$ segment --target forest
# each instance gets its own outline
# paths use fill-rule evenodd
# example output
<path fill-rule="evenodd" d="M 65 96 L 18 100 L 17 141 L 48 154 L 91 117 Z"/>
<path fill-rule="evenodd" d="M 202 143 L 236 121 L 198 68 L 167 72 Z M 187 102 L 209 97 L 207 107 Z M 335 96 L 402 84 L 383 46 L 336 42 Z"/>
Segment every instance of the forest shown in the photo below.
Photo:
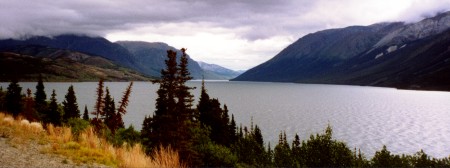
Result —
<path fill-rule="evenodd" d="M 41 122 L 44 126 L 50 123 L 56 126 L 65 126 L 70 127 L 75 135 L 91 126 L 98 135 L 106 139 L 115 146 L 142 144 L 147 155 L 152 156 L 154 149 L 169 147 L 178 152 L 180 162 L 189 167 L 450 167 L 450 158 L 433 158 L 421 150 L 411 155 L 404 154 L 400 155 L 391 153 L 386 146 L 376 152 L 372 158 L 368 158 L 358 149 L 349 147 L 345 142 L 333 139 L 333 131 L 330 125 L 322 132 L 302 140 L 296 134 L 291 143 L 287 141 L 286 133 L 280 131 L 278 144 L 271 144 L 264 141 L 260 127 L 252 122 L 250 126 L 244 126 L 235 122 L 226 105 L 221 103 L 218 99 L 209 97 L 204 81 L 202 84 L 200 98 L 196 103 L 191 92 L 194 88 L 187 86 L 186 82 L 192 79 L 188 70 L 188 58 L 185 49 L 181 49 L 182 55 L 178 61 L 176 51 L 168 50 L 165 65 L 165 69 L 161 70 L 161 78 L 152 82 L 159 84 L 154 112 L 150 112 L 142 122 L 142 130 L 138 131 L 131 126 L 126 128 L 121 116 L 127 114 L 127 107 L 134 82 L 131 82 L 124 92 L 123 96 L 117 104 L 102 80 L 98 81 L 97 97 L 94 109 L 90 113 L 85 105 L 83 113 L 79 110 L 76 94 L 73 85 L 69 87 L 62 103 L 57 102 L 54 89 L 48 100 L 43 80 L 40 76 L 36 86 L 36 92 L 32 93 L 30 89 L 22 90 L 18 80 L 13 79 L 6 89 L 0 87 L 0 112 L 5 112 L 16 117 L 20 116 L 30 121 Z"/>

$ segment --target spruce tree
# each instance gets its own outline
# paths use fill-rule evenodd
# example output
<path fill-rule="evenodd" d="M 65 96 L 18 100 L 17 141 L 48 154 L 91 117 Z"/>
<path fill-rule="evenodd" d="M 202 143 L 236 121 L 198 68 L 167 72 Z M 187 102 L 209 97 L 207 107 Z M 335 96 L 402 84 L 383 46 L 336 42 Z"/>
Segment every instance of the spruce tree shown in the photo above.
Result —
<path fill-rule="evenodd" d="M 94 115 L 94 118 L 92 118 L 91 123 L 95 127 L 96 131 L 98 131 L 102 128 L 102 124 L 103 122 L 100 117 L 103 115 L 104 115 L 103 110 L 104 103 L 103 102 L 103 90 L 104 84 L 103 79 L 100 79 L 98 84 L 97 91 L 97 98 L 94 111 L 90 114 Z"/>
<path fill-rule="evenodd" d="M 127 113 L 126 108 L 128 106 L 129 100 L 130 95 L 132 90 L 133 82 L 130 82 L 130 83 L 126 90 L 125 91 L 123 96 L 120 102 L 119 103 L 120 105 L 117 111 L 115 119 L 116 120 L 115 123 L 116 124 L 118 128 L 124 128 L 124 123 L 122 117 L 122 115 L 125 115 Z"/>
<path fill-rule="evenodd" d="M 278 145 L 274 148 L 274 163 L 276 167 L 293 167 L 293 161 L 291 157 L 291 153 L 292 153 L 288 143 L 287 142 L 286 137 L 286 133 L 284 132 L 285 133 L 280 133 L 279 137 L 279 141 Z"/>
<path fill-rule="evenodd" d="M 31 121 L 36 121 L 40 119 L 38 118 L 37 115 L 35 108 L 34 109 L 35 102 L 32 96 L 31 90 L 28 87 L 27 92 L 25 99 L 24 110 L 22 115 L 28 120 Z"/>
<path fill-rule="evenodd" d="M 300 139 L 298 135 L 299 134 L 296 134 L 292 143 L 292 158 L 294 162 L 293 164 L 297 167 L 302 167 L 304 165 L 303 162 L 303 153 L 301 149 L 301 144 Z"/>
<path fill-rule="evenodd" d="M 115 103 L 113 98 L 110 95 L 109 89 L 110 88 L 106 87 L 106 91 L 104 101 L 103 114 L 104 112 L 103 120 L 105 124 L 111 131 L 114 134 L 117 128 L 115 123 L 116 117 Z"/>
<path fill-rule="evenodd" d="M 181 160 L 185 162 L 191 162 L 196 155 L 192 148 L 192 139 L 191 128 L 196 127 L 195 120 L 195 111 L 191 108 L 192 104 L 192 96 L 189 91 L 191 88 L 184 84 L 191 78 L 187 69 L 187 56 L 185 53 L 185 49 L 182 49 L 183 54 L 179 66 L 177 65 L 176 56 L 176 52 L 171 50 L 167 51 L 168 58 L 165 62 L 166 68 L 161 71 L 161 79 L 157 82 L 160 86 L 157 92 L 158 97 L 156 100 L 156 109 L 152 117 L 145 117 L 143 124 L 143 128 L 141 132 L 142 139 L 147 152 L 160 145 L 165 146 L 169 146 L 169 145 L 179 152 Z"/>
<path fill-rule="evenodd" d="M 87 107 L 87 105 L 85 105 L 85 107 L 83 115 L 83 120 L 89 121 L 89 113 Z"/>
<path fill-rule="evenodd" d="M 210 139 L 214 142 L 224 146 L 230 147 L 231 143 L 231 138 L 230 122 L 228 113 L 228 109 L 225 104 L 223 110 L 218 99 L 210 99 L 210 98 L 205 88 L 204 80 L 202 80 L 202 85 L 200 97 L 199 101 L 197 105 L 197 110 L 199 114 L 199 120 L 202 125 L 211 129 L 210 134 Z"/>
<path fill-rule="evenodd" d="M 176 102 L 175 102 L 176 78 L 177 71 L 176 52 L 168 49 L 167 54 L 168 59 L 165 61 L 166 69 L 161 70 L 161 79 L 155 82 L 159 83 L 159 89 L 157 90 L 156 109 L 152 117 L 146 116 L 143 122 L 143 125 L 141 133 L 143 144 L 146 148 L 147 153 L 151 152 L 153 148 L 160 146 L 158 145 L 167 146 L 172 146 L 175 150 L 179 150 L 178 142 L 177 127 L 176 115 L 175 108 Z"/>
<path fill-rule="evenodd" d="M 63 121 L 66 122 L 71 118 L 80 118 L 80 111 L 78 108 L 77 100 L 75 94 L 73 87 L 73 85 L 72 85 L 68 88 L 68 92 L 65 96 L 65 99 L 62 104 L 63 104 L 64 113 L 63 117 Z"/>
<path fill-rule="evenodd" d="M 6 111 L 6 105 L 5 105 L 6 103 L 5 98 L 6 92 L 3 91 L 3 87 L 1 85 L 0 88 L 0 111 Z"/>
<path fill-rule="evenodd" d="M 13 116 L 17 117 L 22 110 L 22 94 L 21 96 L 22 87 L 19 86 L 18 81 L 19 80 L 13 79 L 9 85 L 7 89 L 6 97 L 6 107 L 7 111 L 11 113 Z"/>
<path fill-rule="evenodd" d="M 58 106 L 55 90 L 53 88 L 52 94 L 50 99 L 50 103 L 49 105 L 46 119 L 43 121 L 46 123 L 51 123 L 57 126 L 61 125 L 62 121 L 62 116 Z"/>
<path fill-rule="evenodd" d="M 232 117 L 228 128 L 229 128 L 229 132 L 228 130 L 229 135 L 228 136 L 230 140 L 230 143 L 228 144 L 232 145 L 236 144 L 238 140 L 238 135 L 236 123 L 234 119 L 234 115 L 232 113 Z"/>
<path fill-rule="evenodd" d="M 39 75 L 38 82 L 36 86 L 36 91 L 34 94 L 35 104 L 35 108 L 41 118 L 45 118 L 45 114 L 47 110 L 47 106 L 45 88 L 43 82 L 42 77 L 43 76 Z"/>

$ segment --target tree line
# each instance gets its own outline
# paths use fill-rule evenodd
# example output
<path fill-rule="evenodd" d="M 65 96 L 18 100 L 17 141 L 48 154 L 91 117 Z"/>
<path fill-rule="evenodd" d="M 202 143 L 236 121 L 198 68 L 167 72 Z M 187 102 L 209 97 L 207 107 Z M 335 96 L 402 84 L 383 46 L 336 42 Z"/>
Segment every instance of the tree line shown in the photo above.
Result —
<path fill-rule="evenodd" d="M 57 103 L 55 91 L 53 91 L 49 101 L 47 101 L 43 83 L 40 77 L 33 97 L 31 91 L 27 89 L 26 95 L 22 94 L 22 89 L 16 80 L 12 81 L 5 92 L 0 87 L 0 111 L 6 111 L 15 116 L 22 116 L 32 121 L 40 121 L 57 125 L 70 125 L 75 132 L 91 125 L 101 134 L 116 145 L 142 143 L 146 153 L 150 155 L 153 149 L 168 146 L 178 151 L 181 161 L 191 167 L 446 167 L 450 166 L 450 158 L 437 159 L 429 156 L 422 150 L 412 155 L 396 155 L 391 153 L 386 146 L 376 152 L 373 158 L 369 159 L 359 150 L 349 148 L 346 143 L 332 139 L 332 130 L 330 126 L 325 129 L 324 133 L 313 135 L 302 141 L 296 134 L 292 142 L 288 142 L 285 132 L 280 132 L 278 143 L 272 148 L 271 144 L 264 141 L 261 130 L 258 125 L 253 123 L 248 127 L 236 124 L 233 114 L 231 118 L 226 104 L 222 105 L 218 99 L 209 97 L 204 81 L 202 83 L 200 97 L 196 106 L 194 106 L 194 97 L 191 92 L 194 88 L 187 86 L 186 82 L 192 79 L 188 70 L 188 65 L 186 49 L 181 49 L 182 53 L 180 60 L 177 60 L 177 53 L 171 50 L 167 51 L 166 67 L 161 72 L 161 78 L 152 82 L 159 84 L 154 112 L 143 119 L 142 130 L 137 131 L 131 126 L 125 129 L 122 117 L 126 112 L 133 83 L 129 84 L 117 106 L 107 87 L 104 86 L 103 80 L 98 81 L 97 96 L 94 110 L 89 114 L 86 106 L 82 116 L 79 111 L 73 86 L 70 86 L 62 104 Z"/>
<path fill-rule="evenodd" d="M 72 128 L 72 132 L 76 135 L 89 126 L 93 126 L 100 135 L 103 136 L 115 145 L 121 145 L 124 141 L 129 144 L 133 144 L 140 141 L 140 135 L 138 131 L 134 130 L 133 125 L 125 129 L 122 116 L 126 114 L 126 108 L 129 102 L 129 97 L 131 93 L 133 82 L 130 83 L 124 92 L 123 96 L 117 108 L 113 97 L 109 93 L 109 89 L 103 87 L 103 80 L 99 80 L 99 86 L 97 90 L 100 96 L 97 100 L 95 109 L 90 114 L 86 105 L 84 108 L 84 113 L 80 112 L 75 91 L 73 85 L 69 87 L 62 103 L 58 103 L 54 88 L 48 101 L 43 80 L 40 75 L 35 90 L 34 97 L 28 87 L 26 94 L 22 94 L 22 88 L 16 79 L 12 79 L 5 92 L 0 86 L 0 111 L 5 111 L 16 117 L 20 116 L 30 121 L 35 121 L 42 122 L 45 128 L 49 123 L 58 126 L 68 126 Z M 90 118 L 91 115 L 95 117 Z"/>

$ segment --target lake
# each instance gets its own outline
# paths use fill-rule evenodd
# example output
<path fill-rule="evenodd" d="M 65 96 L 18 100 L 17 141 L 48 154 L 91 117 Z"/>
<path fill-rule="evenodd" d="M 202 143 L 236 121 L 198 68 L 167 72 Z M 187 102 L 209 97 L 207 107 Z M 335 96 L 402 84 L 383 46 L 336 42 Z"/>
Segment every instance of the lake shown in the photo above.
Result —
<path fill-rule="evenodd" d="M 402 153 L 412 154 L 422 149 L 428 154 L 434 157 L 448 157 L 450 153 L 450 92 L 397 90 L 388 88 L 331 85 L 276 83 L 239 82 L 217 81 L 206 81 L 206 87 L 211 98 L 218 98 L 222 104 L 227 104 L 230 115 L 234 114 L 236 122 L 249 127 L 252 118 L 254 123 L 261 127 L 266 145 L 270 141 L 272 148 L 276 145 L 280 131 L 285 131 L 290 142 L 297 132 L 302 140 L 308 139 L 311 134 L 322 133 L 328 124 L 333 127 L 333 138 L 346 142 L 350 148 L 359 148 L 368 157 L 372 157 L 376 150 L 380 150 L 383 144 L 387 146 L 390 151 L 396 154 Z M 147 82 L 135 82 L 133 88 L 127 114 L 123 117 L 126 125 L 133 124 L 139 131 L 145 115 L 153 114 L 158 85 Z M 45 89 L 49 100 L 52 88 L 56 90 L 58 102 L 62 102 L 69 86 L 73 84 L 81 112 L 83 112 L 85 104 L 91 112 L 95 104 L 97 82 L 83 82 L 81 83 L 45 83 Z M 109 88 L 117 104 L 128 84 L 124 82 L 106 82 L 105 86 Z M 197 103 L 201 85 L 201 81 L 190 81 L 188 85 L 198 87 L 193 91 Z M 19 83 L 25 89 L 30 88 L 34 94 L 36 83 Z M 8 83 L 0 83 L 3 88 L 7 89 Z"/>

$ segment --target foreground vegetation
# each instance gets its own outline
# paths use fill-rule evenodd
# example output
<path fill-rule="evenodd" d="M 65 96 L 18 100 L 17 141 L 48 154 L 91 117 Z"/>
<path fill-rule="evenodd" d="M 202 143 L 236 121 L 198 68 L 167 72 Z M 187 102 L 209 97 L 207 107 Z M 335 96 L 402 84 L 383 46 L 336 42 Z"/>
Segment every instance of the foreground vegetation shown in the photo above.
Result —
<path fill-rule="evenodd" d="M 31 141 L 35 141 L 39 144 L 48 146 L 41 152 L 48 153 L 59 154 L 65 156 L 78 164 L 82 163 L 91 164 L 95 163 L 115 167 L 185 167 L 180 164 L 178 154 L 169 148 L 160 148 L 154 151 L 150 157 L 144 153 L 140 144 L 119 146 L 115 146 L 109 142 L 104 138 L 98 136 L 92 127 L 88 127 L 78 132 L 78 136 L 73 133 L 74 128 L 66 127 L 56 127 L 52 124 L 48 124 L 45 129 L 39 123 L 35 122 L 29 123 L 20 117 L 14 119 L 11 115 L 0 113 L 0 137 L 8 138 L 9 143 L 17 148 L 26 147 Z"/>
<path fill-rule="evenodd" d="M 450 167 L 450 158 L 435 159 L 427 155 L 424 151 L 420 151 L 413 155 L 396 155 L 391 153 L 386 146 L 376 152 L 373 158 L 369 159 L 358 150 L 349 148 L 346 143 L 332 139 L 332 130 L 329 125 L 322 134 L 312 135 L 307 139 L 301 141 L 297 134 L 292 142 L 288 142 L 285 133 L 281 132 L 279 136 L 279 142 L 272 148 L 270 143 L 265 143 L 259 126 L 253 123 L 248 127 L 236 124 L 233 115 L 229 116 L 227 105 L 221 105 L 220 100 L 209 97 L 204 83 L 202 83 L 201 94 L 197 106 L 193 107 L 193 97 L 191 93 L 192 89 L 184 84 L 191 79 L 188 69 L 186 49 L 182 49 L 181 60 L 177 61 L 176 52 L 169 50 L 165 69 L 161 71 L 161 79 L 154 82 L 159 83 L 158 97 L 156 101 L 156 109 L 153 114 L 145 117 L 141 132 L 137 131 L 131 126 L 126 129 L 121 116 L 126 114 L 126 108 L 133 83 L 128 86 L 118 106 L 115 105 L 114 99 L 109 92 L 109 88 L 105 88 L 102 80 L 98 83 L 96 105 L 90 116 L 86 106 L 82 116 L 77 104 L 74 88 L 70 86 L 62 104 L 56 102 L 56 95 L 53 91 L 49 102 L 47 101 L 42 80 L 39 80 L 33 97 L 29 88 L 26 95 L 22 95 L 21 87 L 13 80 L 5 93 L 0 87 L 0 111 L 4 110 L 17 119 L 21 116 L 31 121 L 40 121 L 46 126 L 44 131 L 38 132 L 39 137 L 44 137 L 40 141 L 52 144 L 47 152 L 65 155 L 77 162 L 92 162 L 121 167 L 159 167 L 163 166 L 172 167 L 188 166 L 193 167 Z M 2 133 L 8 136 L 21 135 L 22 127 L 17 127 L 18 133 Z M 3 114 L 0 119 L 9 118 Z M 14 124 L 9 124 L 11 128 L 15 128 Z M 12 123 L 20 122 L 16 120 Z"/>

